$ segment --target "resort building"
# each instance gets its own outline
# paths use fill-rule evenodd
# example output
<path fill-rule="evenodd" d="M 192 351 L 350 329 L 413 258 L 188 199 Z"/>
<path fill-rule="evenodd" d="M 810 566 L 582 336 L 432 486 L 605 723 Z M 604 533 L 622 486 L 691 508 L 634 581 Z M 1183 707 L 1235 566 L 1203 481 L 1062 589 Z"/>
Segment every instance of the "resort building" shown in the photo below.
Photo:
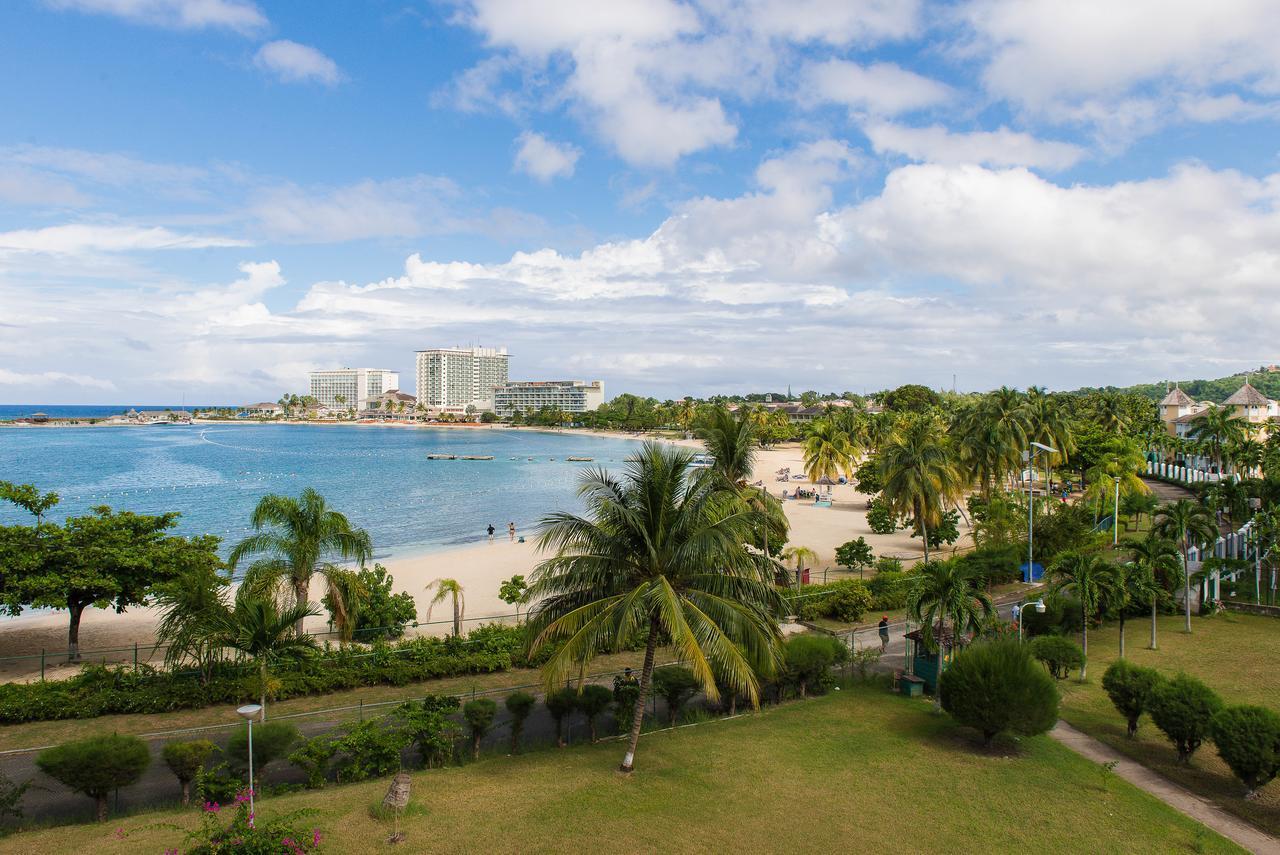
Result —
<path fill-rule="evenodd" d="M 553 380 L 549 381 L 523 381 L 507 383 L 497 388 L 494 397 L 494 410 L 497 415 L 506 418 L 516 412 L 538 411 L 546 407 L 555 408 L 568 413 L 582 413 L 596 410 L 604 401 L 604 381 Z"/>
<path fill-rule="evenodd" d="M 279 404 L 274 402 L 260 402 L 246 405 L 242 408 L 241 412 L 249 416 L 260 417 L 273 417 L 283 414 L 283 409 Z"/>
<path fill-rule="evenodd" d="M 1280 420 L 1280 402 L 1268 398 L 1247 381 L 1241 387 L 1223 402 L 1222 406 L 1230 408 L 1234 416 L 1256 427 L 1258 434 L 1256 438 L 1264 439 L 1272 424 Z M 1196 402 L 1180 388 L 1175 387 L 1159 403 L 1161 420 L 1170 436 L 1188 437 L 1194 422 L 1206 411 L 1219 405 L 1206 401 Z"/>
<path fill-rule="evenodd" d="M 417 351 L 416 359 L 417 398 L 425 408 L 449 411 L 470 407 L 476 411 L 493 410 L 495 390 L 508 384 L 509 356 L 505 348 L 472 348 L 442 348 Z"/>
<path fill-rule="evenodd" d="M 377 398 L 385 391 L 399 388 L 399 372 L 386 369 L 366 368 L 344 368 L 342 369 L 314 371 L 310 373 L 310 396 L 316 399 L 322 407 L 333 410 L 365 409 L 371 399 Z"/>

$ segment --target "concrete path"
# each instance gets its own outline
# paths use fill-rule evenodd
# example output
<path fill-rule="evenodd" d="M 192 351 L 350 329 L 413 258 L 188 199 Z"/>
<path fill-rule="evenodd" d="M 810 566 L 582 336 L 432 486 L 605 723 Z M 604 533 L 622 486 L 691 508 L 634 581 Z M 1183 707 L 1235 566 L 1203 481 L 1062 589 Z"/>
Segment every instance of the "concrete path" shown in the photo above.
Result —
<path fill-rule="evenodd" d="M 1108 746 L 1060 720 L 1050 732 L 1052 737 L 1087 759 L 1100 763 L 1118 761 L 1114 771 L 1122 778 L 1250 851 L 1262 855 L 1280 855 L 1280 841 L 1186 790 L 1137 762 L 1127 759 Z"/>

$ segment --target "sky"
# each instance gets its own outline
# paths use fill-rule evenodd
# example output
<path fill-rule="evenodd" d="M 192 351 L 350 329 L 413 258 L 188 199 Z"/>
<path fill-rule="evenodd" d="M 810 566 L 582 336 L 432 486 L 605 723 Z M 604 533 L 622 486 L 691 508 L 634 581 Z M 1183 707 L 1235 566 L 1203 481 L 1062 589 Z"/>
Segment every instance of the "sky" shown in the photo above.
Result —
<path fill-rule="evenodd" d="M 10 0 L 0 5 L 0 403 L 242 403 L 306 392 L 308 370 L 347 366 L 392 367 L 411 392 L 415 349 L 472 344 L 510 349 L 512 379 L 603 379 L 610 396 L 626 391 L 663 398 L 786 388 L 864 393 L 908 382 L 965 390 L 1036 384 L 1054 389 L 1222 375 L 1280 360 L 1280 18 L 1273 0 L 608 0 L 391 0 L 314 4 L 260 0 Z"/>

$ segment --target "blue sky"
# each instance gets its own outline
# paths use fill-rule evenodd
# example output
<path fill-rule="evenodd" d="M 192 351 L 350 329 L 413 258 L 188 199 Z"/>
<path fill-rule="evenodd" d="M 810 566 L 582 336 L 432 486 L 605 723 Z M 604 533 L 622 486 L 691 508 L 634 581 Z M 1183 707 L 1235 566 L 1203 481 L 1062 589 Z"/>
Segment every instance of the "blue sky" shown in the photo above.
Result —
<path fill-rule="evenodd" d="M 609 390 L 670 396 L 784 387 L 863 391 L 910 381 L 969 389 L 1035 383 L 1055 388 L 1220 374 L 1273 361 L 1280 272 L 1280 18 L 1268 0 L 1080 2 L 1040 0 L 699 0 L 376 2 L 319 5 L 238 0 L 13 0 L 0 14 L 0 402 L 249 401 L 304 389 L 308 369 L 356 364 L 400 368 L 410 391 L 413 349 L 472 342 L 511 349 L 514 376 L 604 378 Z"/>

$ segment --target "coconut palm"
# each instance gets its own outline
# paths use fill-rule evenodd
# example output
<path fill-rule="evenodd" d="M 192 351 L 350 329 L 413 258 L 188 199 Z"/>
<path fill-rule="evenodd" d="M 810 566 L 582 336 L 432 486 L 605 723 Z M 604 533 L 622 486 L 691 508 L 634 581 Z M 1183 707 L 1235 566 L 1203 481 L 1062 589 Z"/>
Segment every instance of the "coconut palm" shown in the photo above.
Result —
<path fill-rule="evenodd" d="M 805 471 L 810 481 L 815 483 L 824 478 L 835 480 L 843 474 L 847 476 L 852 474 L 854 458 L 857 451 L 848 433 L 838 427 L 833 419 L 821 418 L 810 423 L 807 428 L 803 448 Z"/>
<path fill-rule="evenodd" d="M 1106 432 L 1121 435 L 1128 425 L 1129 419 L 1121 399 L 1118 395 L 1107 394 L 1098 401 L 1094 415 L 1096 423 Z"/>
<path fill-rule="evenodd" d="M 1146 458 L 1136 444 L 1116 440 L 1109 444 L 1108 449 L 1088 471 L 1087 478 L 1088 486 L 1084 495 L 1085 500 L 1095 503 L 1095 518 L 1101 515 L 1102 509 L 1112 503 L 1117 478 L 1119 481 L 1119 492 L 1122 497 L 1130 495 L 1142 495 L 1151 491 L 1138 474 L 1145 468 Z"/>
<path fill-rule="evenodd" d="M 1226 407 L 1213 406 L 1207 409 L 1193 420 L 1187 434 L 1191 439 L 1204 443 L 1215 463 L 1220 474 L 1224 471 L 1225 448 L 1242 442 L 1247 436 L 1247 422 L 1234 414 L 1232 410 Z"/>
<path fill-rule="evenodd" d="M 807 547 L 801 546 L 793 546 L 783 550 L 781 554 L 782 559 L 794 563 L 797 571 L 797 585 L 799 585 L 807 562 L 816 563 L 820 557 L 815 551 Z"/>
<path fill-rule="evenodd" d="M 244 583 L 259 591 L 280 585 L 292 589 L 293 604 L 300 606 L 308 603 L 311 578 L 316 572 L 326 577 L 327 594 L 333 600 L 335 624 L 341 629 L 351 619 L 340 591 L 327 582 L 329 576 L 344 569 L 328 560 L 333 556 L 355 561 L 362 567 L 373 551 L 367 531 L 352 526 L 344 515 L 328 507 L 323 497 L 312 488 L 306 488 L 298 498 L 273 494 L 264 495 L 255 507 L 251 520 L 256 532 L 235 545 L 227 563 L 233 571 L 246 557 L 258 556 L 249 566 Z M 300 619 L 295 630 L 298 637 L 304 634 Z"/>
<path fill-rule="evenodd" d="M 1160 588 L 1150 567 L 1132 561 L 1118 566 L 1116 585 L 1107 600 L 1106 606 L 1117 613 L 1119 627 L 1119 658 L 1123 659 L 1125 655 L 1125 630 L 1127 609 L 1136 604 L 1157 604 Z"/>
<path fill-rule="evenodd" d="M 1027 440 L 1041 443 L 1057 449 L 1057 453 L 1044 453 L 1043 458 L 1045 465 L 1046 485 L 1051 482 L 1051 471 L 1054 464 L 1067 457 L 1076 450 L 1073 431 L 1066 410 L 1059 397 L 1048 393 L 1042 388 L 1030 387 L 1023 408 Z"/>
<path fill-rule="evenodd" d="M 687 433 L 692 427 L 697 415 L 697 406 L 693 399 L 686 397 L 678 402 L 675 406 L 674 415 L 676 423 L 681 429 Z"/>
<path fill-rule="evenodd" d="M 1114 601 L 1116 589 L 1121 585 L 1118 566 L 1100 555 L 1069 551 L 1059 556 L 1049 569 L 1052 592 L 1071 591 L 1080 602 L 1082 619 L 1082 649 L 1085 657 L 1080 676 L 1082 682 L 1087 676 L 1088 638 L 1088 624 L 1105 602 Z"/>
<path fill-rule="evenodd" d="M 435 593 L 428 606 L 427 619 L 430 620 L 432 611 L 434 607 L 448 598 L 452 598 L 453 618 L 453 633 L 455 637 L 461 637 L 461 628 L 464 617 L 465 605 L 464 589 L 455 579 L 441 578 L 432 581 L 426 587 L 426 591 L 430 592 L 434 587 Z"/>
<path fill-rule="evenodd" d="M 1158 649 L 1157 630 L 1157 615 L 1160 590 L 1167 588 L 1169 581 L 1178 570 L 1178 552 L 1173 542 L 1156 534 L 1149 534 L 1145 539 L 1128 541 L 1124 544 L 1131 557 L 1131 564 L 1151 577 L 1153 584 L 1149 601 L 1151 608 L 1151 625 L 1150 650 Z"/>
<path fill-rule="evenodd" d="M 276 687 L 269 671 L 277 664 L 302 658 L 310 654 L 317 646 L 310 635 L 300 635 L 291 631 L 307 617 L 318 614 L 316 607 L 306 602 L 281 607 L 274 597 L 258 595 L 243 585 L 237 595 L 233 608 L 223 612 L 217 621 L 214 638 L 219 646 L 236 650 L 250 657 L 257 666 L 262 720 L 266 721 L 267 699 Z"/>
<path fill-rule="evenodd" d="M 620 477 L 601 470 L 584 471 L 578 493 L 587 510 L 582 515 L 565 512 L 545 516 L 539 528 L 538 547 L 554 553 L 535 568 L 530 592 L 539 601 L 530 615 L 531 650 L 555 649 L 542 671 L 548 689 L 560 685 L 574 671 L 582 678 L 592 657 L 647 630 L 646 650 L 628 744 L 621 770 L 631 772 L 659 641 L 667 638 L 697 677 L 711 700 L 719 699 L 718 683 L 758 704 L 758 676 L 772 676 L 779 662 L 780 636 L 774 617 L 782 605 L 762 558 L 743 547 L 754 517 L 735 491 L 727 490 L 719 478 L 693 469 L 690 451 L 647 442 L 627 463 Z"/>
<path fill-rule="evenodd" d="M 924 542 L 924 560 L 929 561 L 928 525 L 937 525 L 946 506 L 954 503 L 963 492 L 964 484 L 938 420 L 929 416 L 908 418 L 878 455 L 883 495 L 893 512 L 900 514 L 910 513 L 920 528 Z"/>
<path fill-rule="evenodd" d="M 940 642 L 945 642 L 947 625 L 950 619 L 955 644 L 960 645 L 964 632 L 977 630 L 994 612 L 993 601 L 983 589 L 978 575 L 971 565 L 952 560 L 925 564 L 916 575 L 916 581 L 907 601 L 908 616 L 922 624 L 924 644 L 939 654 L 939 679 L 944 662 Z M 940 692 L 935 692 L 935 704 L 940 706 Z"/>
<path fill-rule="evenodd" d="M 1192 546 L 1202 547 L 1215 541 L 1219 534 L 1213 515 L 1207 508 L 1191 499 L 1180 499 L 1161 508 L 1157 515 L 1154 530 L 1176 543 L 1180 555 L 1184 580 L 1185 632 L 1191 633 L 1190 594 L 1190 572 L 1188 564 L 1188 553 Z"/>
<path fill-rule="evenodd" d="M 714 459 L 714 470 L 727 485 L 743 486 L 752 474 L 756 455 L 756 429 L 749 412 L 740 412 L 736 416 L 723 407 L 717 407 L 710 412 L 700 434 L 708 452 Z"/>

